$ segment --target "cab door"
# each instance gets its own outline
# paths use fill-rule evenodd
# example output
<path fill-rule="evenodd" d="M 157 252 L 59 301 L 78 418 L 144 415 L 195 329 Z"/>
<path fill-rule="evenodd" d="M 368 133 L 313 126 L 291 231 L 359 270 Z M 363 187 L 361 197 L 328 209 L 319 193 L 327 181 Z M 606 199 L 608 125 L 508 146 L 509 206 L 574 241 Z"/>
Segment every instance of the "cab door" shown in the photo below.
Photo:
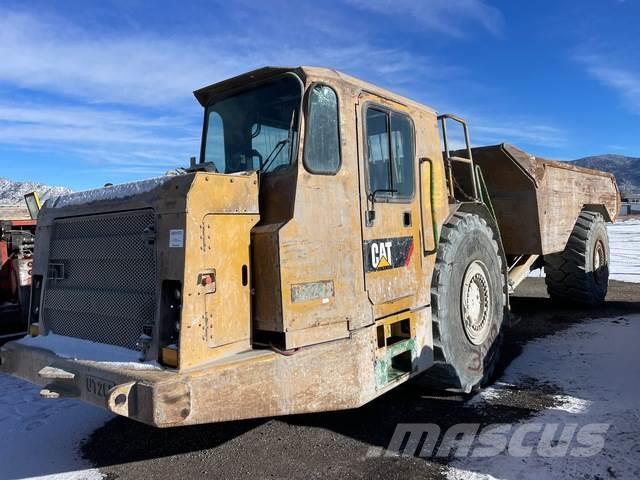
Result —
<path fill-rule="evenodd" d="M 418 198 L 416 191 L 417 166 L 414 123 L 407 107 L 371 94 L 361 94 L 357 107 L 359 146 L 359 164 L 361 179 L 361 196 L 363 265 L 366 289 L 373 305 L 381 304 L 416 295 L 421 258 Z"/>

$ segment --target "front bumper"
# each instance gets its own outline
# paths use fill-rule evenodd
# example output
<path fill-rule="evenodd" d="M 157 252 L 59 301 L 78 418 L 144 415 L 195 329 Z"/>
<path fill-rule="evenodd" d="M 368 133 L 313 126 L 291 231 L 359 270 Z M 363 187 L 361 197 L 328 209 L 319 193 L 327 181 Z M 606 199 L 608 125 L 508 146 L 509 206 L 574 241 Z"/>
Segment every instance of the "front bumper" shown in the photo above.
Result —
<path fill-rule="evenodd" d="M 0 348 L 0 371 L 17 377 L 42 387 L 41 395 L 47 397 L 75 397 L 119 415 L 125 416 L 158 427 L 166 427 L 184 424 L 191 417 L 192 404 L 191 385 L 187 377 L 171 370 L 164 369 L 142 370 L 135 368 L 127 368 L 120 363 L 87 361 L 62 358 L 50 351 L 20 344 L 19 342 L 11 342 Z"/>

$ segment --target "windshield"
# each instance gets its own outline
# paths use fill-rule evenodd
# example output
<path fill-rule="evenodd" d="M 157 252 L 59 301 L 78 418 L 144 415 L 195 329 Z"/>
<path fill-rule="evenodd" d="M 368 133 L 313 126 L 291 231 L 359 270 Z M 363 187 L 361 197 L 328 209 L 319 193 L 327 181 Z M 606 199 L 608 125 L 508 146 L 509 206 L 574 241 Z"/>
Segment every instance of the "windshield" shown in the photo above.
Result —
<path fill-rule="evenodd" d="M 300 101 L 301 101 L 301 85 L 298 79 L 291 74 L 269 81 L 252 88 L 211 103 L 206 110 L 206 133 L 203 158 L 205 162 L 212 162 L 219 173 L 232 173 L 241 171 L 260 170 L 266 173 L 286 168 L 291 164 L 297 137 Z"/>

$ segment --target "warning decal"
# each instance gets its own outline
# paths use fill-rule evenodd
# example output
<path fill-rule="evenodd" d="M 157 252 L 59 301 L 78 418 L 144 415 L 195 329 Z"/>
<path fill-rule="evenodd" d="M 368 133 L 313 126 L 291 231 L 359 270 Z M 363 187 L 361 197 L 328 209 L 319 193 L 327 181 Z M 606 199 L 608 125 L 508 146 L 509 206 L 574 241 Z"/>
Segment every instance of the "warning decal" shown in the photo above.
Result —
<path fill-rule="evenodd" d="M 169 233 L 169 248 L 183 248 L 184 244 L 184 229 L 171 229 Z"/>

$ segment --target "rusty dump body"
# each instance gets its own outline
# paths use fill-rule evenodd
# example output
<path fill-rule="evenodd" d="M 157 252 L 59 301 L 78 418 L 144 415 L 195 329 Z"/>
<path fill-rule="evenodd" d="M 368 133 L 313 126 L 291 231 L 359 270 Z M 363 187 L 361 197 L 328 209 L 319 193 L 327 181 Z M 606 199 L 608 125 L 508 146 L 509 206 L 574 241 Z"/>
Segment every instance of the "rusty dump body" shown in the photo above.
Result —
<path fill-rule="evenodd" d="M 601 212 L 612 222 L 618 203 L 616 184 L 609 175 L 536 159 L 508 145 L 473 149 L 473 157 L 482 170 L 491 202 L 459 200 L 448 193 L 454 189 L 441 148 L 437 114 L 432 109 L 336 71 L 322 68 L 274 68 L 268 67 L 199 90 L 194 94 L 203 107 L 225 105 L 223 100 L 277 83 L 294 114 L 274 104 L 257 120 L 242 110 L 224 120 L 224 148 L 247 141 L 242 155 L 226 156 L 248 164 L 259 158 L 261 167 L 220 174 L 205 161 L 215 139 L 205 133 L 212 114 L 206 116 L 201 163 L 183 174 L 68 195 L 47 202 L 38 219 L 30 322 L 39 324 L 39 335 L 3 346 L 1 370 L 41 385 L 45 396 L 73 396 L 136 420 L 162 427 L 357 407 L 433 366 L 434 358 L 430 289 L 442 227 L 455 211 L 482 215 L 501 239 L 504 272 L 515 284 L 537 256 L 563 250 L 578 214 L 586 208 Z M 321 92 L 325 108 L 335 98 L 338 160 L 329 172 L 310 167 L 314 125 L 309 107 L 311 92 Z M 393 173 L 404 191 L 374 189 L 371 178 L 378 167 L 373 152 L 386 122 L 403 140 L 394 140 L 395 154 L 405 159 L 405 170 Z M 257 139 L 271 131 L 282 133 L 265 152 Z M 270 157 L 284 158 L 287 148 L 291 159 L 266 172 Z"/>
<path fill-rule="evenodd" d="M 572 230 L 578 215 L 585 207 L 601 213 L 608 222 L 614 221 L 619 208 L 619 195 L 614 176 L 611 174 L 536 157 L 508 144 L 472 148 L 474 162 L 481 167 L 500 230 L 506 255 L 544 255 L 562 251 Z"/>

